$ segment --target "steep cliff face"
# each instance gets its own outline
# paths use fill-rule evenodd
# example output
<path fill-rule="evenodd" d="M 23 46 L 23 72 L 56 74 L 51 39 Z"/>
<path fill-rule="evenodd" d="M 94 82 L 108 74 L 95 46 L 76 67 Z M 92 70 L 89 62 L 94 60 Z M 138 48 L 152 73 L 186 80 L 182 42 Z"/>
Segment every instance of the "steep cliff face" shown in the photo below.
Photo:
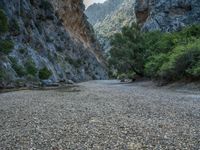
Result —
<path fill-rule="evenodd" d="M 68 82 L 69 80 L 80 81 L 94 79 L 103 79 L 107 78 L 107 74 L 103 65 L 103 60 L 98 43 L 95 38 L 92 27 L 88 23 L 84 14 L 84 6 L 82 0 L 22 0 L 18 1 L 14 0 L 6 1 L 8 0 L 0 0 L 0 7 L 1 11 L 0 18 L 2 19 L 1 15 L 5 16 L 6 20 L 4 19 L 6 23 L 6 30 L 0 33 L 0 42 L 3 43 L 0 47 L 0 86 L 10 86 L 9 84 L 16 82 L 21 84 L 29 81 L 35 83 L 42 80 L 46 82 Z M 9 53 L 4 51 L 9 48 Z"/>
<path fill-rule="evenodd" d="M 166 32 L 175 31 L 182 27 L 190 24 L 199 23 L 200 21 L 200 1 L 198 0 L 136 0 L 135 11 L 137 22 L 141 25 L 143 30 L 145 31 L 158 30 L 164 31 Z"/>
<path fill-rule="evenodd" d="M 85 14 L 84 13 L 85 7 L 83 4 L 82 0 L 81 1 L 79 0 L 52 0 L 52 4 L 54 5 L 56 11 L 61 19 L 63 23 L 63 24 L 72 37 L 73 37 L 77 40 L 83 43 L 85 47 L 86 47 L 95 55 L 99 62 L 104 63 L 103 61 L 102 55 L 100 50 L 100 46 L 97 40 L 96 39 L 93 29 L 93 28 L 89 23 Z"/>

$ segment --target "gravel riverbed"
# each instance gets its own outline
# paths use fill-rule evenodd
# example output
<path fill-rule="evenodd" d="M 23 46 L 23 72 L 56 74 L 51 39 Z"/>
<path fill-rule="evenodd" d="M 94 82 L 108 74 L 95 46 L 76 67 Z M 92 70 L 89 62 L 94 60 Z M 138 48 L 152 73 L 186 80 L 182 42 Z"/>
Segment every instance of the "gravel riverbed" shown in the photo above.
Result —
<path fill-rule="evenodd" d="M 46 90 L 25 90 L 0 94 L 0 150 L 65 150 L 69 149 L 76 150 L 84 150 L 88 149 L 97 150 L 141 150 L 145 149 L 152 150 L 200 150 L 200 92 L 177 91 L 173 89 L 160 88 L 152 86 L 144 86 L 145 83 L 121 84 L 117 81 L 91 81 L 78 84 L 76 87 Z"/>

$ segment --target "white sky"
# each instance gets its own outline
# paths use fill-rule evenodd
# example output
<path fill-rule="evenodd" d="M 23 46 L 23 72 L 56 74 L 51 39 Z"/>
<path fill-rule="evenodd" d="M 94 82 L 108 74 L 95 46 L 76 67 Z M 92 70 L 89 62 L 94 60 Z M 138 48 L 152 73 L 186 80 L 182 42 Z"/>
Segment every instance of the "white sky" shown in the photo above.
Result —
<path fill-rule="evenodd" d="M 87 7 L 92 4 L 95 3 L 102 3 L 106 0 L 84 0 L 84 3 L 86 7 Z"/>

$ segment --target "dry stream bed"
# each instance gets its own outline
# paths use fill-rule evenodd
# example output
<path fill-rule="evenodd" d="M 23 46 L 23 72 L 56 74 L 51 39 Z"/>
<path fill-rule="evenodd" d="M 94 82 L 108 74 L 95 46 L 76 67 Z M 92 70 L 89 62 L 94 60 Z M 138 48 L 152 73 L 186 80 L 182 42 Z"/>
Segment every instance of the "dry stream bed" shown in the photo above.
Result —
<path fill-rule="evenodd" d="M 43 90 L 24 90 L 0 94 L 0 149 L 3 150 L 39 150 L 60 150 L 73 149 L 77 150 L 90 149 L 102 149 L 121 150 L 134 149 L 179 150 L 187 149 L 190 150 L 200 150 L 200 92 L 194 91 L 175 90 L 150 86 L 146 83 L 121 84 L 117 81 L 110 81 L 93 81 L 81 83 L 77 86 L 73 88 L 67 88 Z"/>

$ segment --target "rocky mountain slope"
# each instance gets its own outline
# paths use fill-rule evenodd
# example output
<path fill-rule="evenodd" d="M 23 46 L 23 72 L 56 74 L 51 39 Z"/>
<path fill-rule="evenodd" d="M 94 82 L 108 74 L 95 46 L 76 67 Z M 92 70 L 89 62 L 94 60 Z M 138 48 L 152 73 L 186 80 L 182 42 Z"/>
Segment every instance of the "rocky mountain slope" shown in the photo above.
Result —
<path fill-rule="evenodd" d="M 93 29 L 87 21 L 86 17 L 83 12 L 84 8 L 83 2 L 79 0 L 22 0 L 18 1 L 14 0 L 1 0 L 0 3 L 0 86 L 3 87 L 16 86 L 16 84 L 23 86 L 30 83 L 30 84 L 35 83 L 41 80 L 46 83 L 63 82 L 69 82 L 70 79 L 75 82 L 93 79 L 104 79 L 108 77 L 104 67 L 102 55 L 100 51 L 100 47 L 94 35 Z"/>
<path fill-rule="evenodd" d="M 137 20 L 134 19 L 136 19 L 134 11 L 135 4 L 135 0 L 125 0 L 115 1 L 115 3 L 113 3 L 113 0 L 108 0 L 102 4 L 94 4 L 89 7 L 86 11 L 86 15 L 87 15 L 89 19 L 89 23 L 90 21 L 94 27 L 96 33 L 101 44 L 103 45 L 104 49 L 109 49 L 109 45 L 108 38 L 112 35 L 117 32 L 120 32 L 121 28 L 126 25 L 129 25 Z M 109 8 L 110 11 L 105 11 L 105 9 Z M 101 12 L 104 12 L 103 16 L 102 14 L 101 16 Z M 97 10 L 98 7 L 98 12 Z"/>
<path fill-rule="evenodd" d="M 198 23 L 200 22 L 200 1 L 198 0 L 169 0 L 171 1 L 165 0 L 136 0 L 135 11 L 137 22 L 141 25 L 143 30 L 145 31 L 158 30 L 170 32 L 171 31 L 175 31 L 186 25 Z"/>
<path fill-rule="evenodd" d="M 85 12 L 88 17 L 89 21 L 92 25 L 94 25 L 99 22 L 101 22 L 105 19 L 107 15 L 111 14 L 120 7 L 120 6 L 124 0 L 108 0 L 103 3 L 95 3 L 87 8 Z"/>
<path fill-rule="evenodd" d="M 135 0 L 127 0 L 120 4 L 120 7 L 110 14 L 107 15 L 102 22 L 97 22 L 94 26 L 95 29 L 99 35 L 103 35 L 110 36 L 114 33 L 119 32 L 123 26 L 128 25 L 129 25 L 134 22 L 135 22 L 135 16 L 134 9 L 133 9 L 135 5 Z"/>
<path fill-rule="evenodd" d="M 110 3 L 108 3 L 113 1 L 108 0 L 102 4 L 96 4 L 92 5 L 86 10 L 86 14 L 89 18 L 89 21 L 92 23 L 100 41 L 105 50 L 109 48 L 109 37 L 115 33 L 120 31 L 121 28 L 126 25 L 130 25 L 131 23 L 136 22 L 141 25 L 143 31 L 162 30 L 160 31 L 169 32 L 178 30 L 182 27 L 191 24 L 200 23 L 200 1 L 196 0 L 173 0 L 167 1 L 169 0 L 123 0 L 117 3 L 118 5 Z M 113 8 L 112 11 L 105 11 L 103 9 L 108 7 Z M 99 17 L 99 14 L 104 11 L 104 15 Z"/>

